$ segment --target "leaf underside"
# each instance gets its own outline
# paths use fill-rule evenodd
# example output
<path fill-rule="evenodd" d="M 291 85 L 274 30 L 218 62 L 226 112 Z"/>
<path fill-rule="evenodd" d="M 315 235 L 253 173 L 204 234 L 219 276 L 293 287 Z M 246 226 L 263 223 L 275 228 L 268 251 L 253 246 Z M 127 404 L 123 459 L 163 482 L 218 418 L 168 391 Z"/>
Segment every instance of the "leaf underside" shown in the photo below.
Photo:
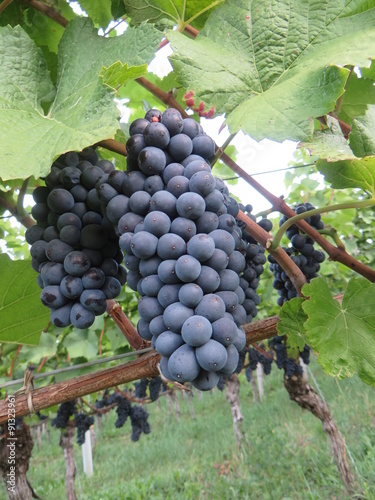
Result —
<path fill-rule="evenodd" d="M 318 362 L 329 375 L 341 378 L 349 377 L 357 373 L 364 382 L 371 385 L 375 385 L 375 285 L 362 278 L 352 278 L 349 282 L 341 304 L 332 298 L 327 283 L 321 278 L 316 278 L 302 288 L 303 293 L 311 298 L 303 303 L 303 310 L 308 316 L 305 326 L 309 345 L 318 353 Z"/>
<path fill-rule="evenodd" d="M 40 301 L 40 289 L 36 282 L 36 273 L 32 268 L 29 260 L 21 260 L 13 261 L 5 254 L 0 255 L 0 319 L 0 342 L 5 342 L 34 345 L 37 345 L 42 331 L 48 324 L 49 320 L 49 310 Z"/>

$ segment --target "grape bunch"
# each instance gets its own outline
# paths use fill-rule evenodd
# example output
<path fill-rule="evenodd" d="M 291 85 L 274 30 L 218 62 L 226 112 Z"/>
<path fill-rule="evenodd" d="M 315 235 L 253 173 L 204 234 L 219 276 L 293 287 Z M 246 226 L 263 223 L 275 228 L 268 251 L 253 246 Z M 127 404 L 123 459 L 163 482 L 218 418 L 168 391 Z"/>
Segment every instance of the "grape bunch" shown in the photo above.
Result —
<path fill-rule="evenodd" d="M 53 419 L 51 423 L 53 427 L 60 428 L 66 428 L 68 422 L 71 416 L 75 414 L 76 410 L 76 401 L 72 400 L 61 404 L 58 408 L 56 418 Z"/>
<path fill-rule="evenodd" d="M 245 294 L 245 298 L 242 304 L 246 312 L 246 323 L 251 323 L 252 319 L 258 314 L 257 306 L 261 303 L 261 298 L 257 293 L 257 289 L 259 285 L 260 277 L 264 271 L 264 266 L 267 261 L 265 254 L 265 249 L 247 232 L 243 231 L 242 236 L 243 240 L 242 245 L 245 261 L 245 267 L 240 277 L 240 285 Z M 239 208 L 250 218 L 256 223 L 256 217 L 252 213 L 253 207 L 249 204 L 245 206 L 240 203 Z M 266 231 L 272 230 L 272 223 L 267 219 L 262 219 L 258 224 Z M 242 227 L 242 221 L 237 221 L 238 227 Z"/>
<path fill-rule="evenodd" d="M 103 408 L 116 404 L 117 419 L 115 423 L 115 428 L 121 428 L 126 422 L 129 416 L 131 423 L 132 430 L 131 439 L 133 442 L 138 441 L 142 433 L 149 434 L 151 430 L 148 420 L 149 413 L 141 406 L 132 405 L 128 398 L 123 394 L 118 392 L 113 392 L 110 396 L 107 390 L 104 394 L 102 399 L 95 403 L 96 408 Z M 158 380 L 160 383 L 159 388 L 160 390 L 161 381 L 160 377 L 156 377 L 149 382 L 150 388 L 153 380 Z M 159 395 L 159 389 L 156 394 Z"/>
<path fill-rule="evenodd" d="M 139 381 L 140 382 L 135 382 L 134 387 L 135 387 L 135 391 L 134 393 L 136 398 L 137 398 L 141 399 L 146 398 L 147 389 L 149 384 L 149 380 L 146 378 L 144 378 Z"/>
<path fill-rule="evenodd" d="M 283 248 L 293 261 L 301 270 L 308 282 L 315 277 L 320 269 L 320 265 L 325 259 L 325 253 L 314 248 L 314 241 L 307 235 L 302 232 L 296 225 L 292 225 L 287 229 L 286 234 L 291 243 L 291 247 Z M 278 291 L 279 297 L 277 303 L 280 307 L 285 302 L 297 296 L 297 293 L 291 281 L 272 255 L 268 255 L 268 260 L 270 263 L 270 269 L 274 275 L 273 287 Z M 324 224 L 319 213 L 303 219 L 310 225 L 317 230 L 324 229 Z M 313 205 L 309 203 L 301 203 L 294 208 L 297 215 L 307 212 L 314 209 Z M 280 226 L 289 219 L 284 215 L 280 220 L 279 224 Z"/>
<path fill-rule="evenodd" d="M 114 165 L 106 160 L 100 160 L 95 150 L 90 147 L 79 153 L 69 152 L 59 157 L 53 164 L 50 172 L 44 180 L 46 185 L 37 187 L 33 193 L 35 204 L 32 208 L 32 215 L 38 223 L 26 230 L 26 240 L 31 246 L 30 250 L 32 267 L 38 272 L 37 282 L 42 289 L 41 302 L 51 309 L 51 320 L 54 325 L 60 327 L 72 326 L 83 329 L 91 326 L 96 316 L 105 313 L 108 299 L 114 299 L 120 292 L 121 286 L 126 280 L 126 270 L 121 264 L 123 256 L 118 244 L 118 238 L 113 228 L 112 222 L 103 214 L 103 204 L 108 201 L 108 189 L 117 177 Z M 105 183 L 106 189 L 99 189 Z"/>
<path fill-rule="evenodd" d="M 171 381 L 190 382 L 199 389 L 207 390 L 215 386 L 221 373 L 231 374 L 237 366 L 238 352 L 244 348 L 246 337 L 240 326 L 246 321 L 247 313 L 242 304 L 246 298 L 241 288 L 239 275 L 246 265 L 242 251 L 242 233 L 235 220 L 238 209 L 230 199 L 228 190 L 223 181 L 212 176 L 209 160 L 215 153 L 214 141 L 203 132 L 199 124 L 190 118 L 183 119 L 177 110 L 168 109 L 163 113 L 153 108 L 143 117 L 130 124 L 130 137 L 127 142 L 127 172 L 116 172 L 116 183 L 103 183 L 97 188 L 106 194 L 105 215 L 114 225 L 124 257 L 128 286 L 140 294 L 138 309 L 141 318 L 137 326 L 139 334 L 162 355 L 160 366 L 163 375 Z"/>
<path fill-rule="evenodd" d="M 90 416 L 85 413 L 77 413 L 75 416 L 75 423 L 77 435 L 77 444 L 81 446 L 85 443 L 85 435 L 90 426 L 94 424 L 94 417 Z"/>
<path fill-rule="evenodd" d="M 133 406 L 132 411 L 130 415 L 132 430 L 131 439 L 134 443 L 139 440 L 142 433 L 148 434 L 152 431 L 148 422 L 148 418 L 149 414 L 142 406 Z"/>
<path fill-rule="evenodd" d="M 142 399 L 147 397 L 147 387 L 149 391 L 149 396 L 151 401 L 155 401 L 158 399 L 159 395 L 162 385 L 162 379 L 159 377 L 155 377 L 151 379 L 142 379 L 134 384 L 135 388 L 135 397 Z"/>
<path fill-rule="evenodd" d="M 115 423 L 115 427 L 117 428 L 121 428 L 125 423 L 127 419 L 130 415 L 132 411 L 132 406 L 130 402 L 126 397 L 121 394 L 115 394 L 113 399 L 115 399 L 117 404 L 116 410 L 117 416 L 118 417 Z"/>

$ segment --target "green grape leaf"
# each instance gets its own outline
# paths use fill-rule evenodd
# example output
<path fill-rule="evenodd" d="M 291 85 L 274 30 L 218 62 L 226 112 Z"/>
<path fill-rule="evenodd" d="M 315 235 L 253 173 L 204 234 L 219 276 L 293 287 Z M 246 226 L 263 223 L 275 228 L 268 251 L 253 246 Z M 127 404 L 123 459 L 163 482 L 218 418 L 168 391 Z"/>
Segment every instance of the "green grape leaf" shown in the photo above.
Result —
<path fill-rule="evenodd" d="M 105 332 L 105 336 L 109 339 L 112 350 L 114 351 L 122 347 L 127 346 L 129 345 L 127 340 L 123 334 L 122 334 L 116 324 L 111 323 L 106 327 Z"/>
<path fill-rule="evenodd" d="M 375 196 L 375 156 L 361 159 L 350 159 L 333 162 L 329 162 L 325 160 L 317 160 L 316 165 L 317 169 L 324 175 L 326 181 L 331 183 L 331 187 L 335 189 L 352 188 L 360 188 Z"/>
<path fill-rule="evenodd" d="M 50 51 L 56 53 L 58 52 L 58 44 L 64 33 L 65 29 L 64 27 L 58 24 L 52 19 L 40 12 L 32 8 L 28 8 L 24 13 L 23 19 L 21 25 L 22 27 L 37 46 L 47 46 Z"/>
<path fill-rule="evenodd" d="M 353 70 L 346 84 L 345 92 L 342 97 L 342 101 L 340 111 L 338 117 L 346 123 L 350 123 L 352 119 L 359 116 L 363 116 L 366 112 L 368 105 L 375 104 L 375 92 L 374 81 L 369 78 L 359 78 Z"/>
<path fill-rule="evenodd" d="M 21 353 L 20 360 L 31 363 L 39 363 L 41 359 L 45 357 L 49 357 L 53 356 L 56 352 L 57 347 L 56 338 L 54 334 L 43 332 L 40 338 L 38 346 L 23 346 Z"/>
<path fill-rule="evenodd" d="M 111 3 L 106 0 L 78 0 L 81 7 L 94 22 L 96 24 L 102 27 L 102 28 L 106 28 L 111 20 L 112 20 Z"/>
<path fill-rule="evenodd" d="M 280 320 L 277 324 L 278 335 L 288 335 L 288 347 L 297 347 L 301 352 L 307 342 L 306 337 L 306 333 L 304 325 L 307 318 L 306 313 L 302 310 L 302 305 L 306 299 L 300 298 L 295 298 L 284 303 L 279 313 Z"/>
<path fill-rule="evenodd" d="M 353 121 L 352 128 L 349 137 L 350 146 L 354 153 L 358 157 L 363 157 L 375 155 L 375 129 L 374 125 L 375 121 L 375 105 L 370 105 L 364 115 L 356 118 Z"/>
<path fill-rule="evenodd" d="M 187 3 L 186 0 L 124 0 L 126 12 L 131 18 L 132 24 L 139 24 L 144 21 L 156 23 L 166 19 L 170 20 L 177 25 L 178 29 L 183 29 L 188 23 L 198 29 L 202 28 L 208 16 L 212 9 L 223 2 L 225 0 L 189 0 Z"/>
<path fill-rule="evenodd" d="M 375 80 L 375 65 L 373 61 L 371 61 L 371 64 L 365 67 L 362 67 L 360 68 L 361 74 L 364 78 L 368 78 L 374 80 Z"/>
<path fill-rule="evenodd" d="M 327 116 L 327 128 L 321 131 L 314 132 L 313 139 L 311 142 L 300 142 L 298 145 L 299 148 L 305 148 L 309 150 L 311 155 L 316 155 L 327 160 L 355 159 L 356 158 L 349 146 L 347 141 L 342 132 L 338 120 L 330 116 Z"/>
<path fill-rule="evenodd" d="M 0 326 L 0 342 L 6 342 L 33 345 L 38 345 L 42 330 L 48 325 L 50 311 L 40 302 L 40 293 L 41 291 L 36 282 L 37 273 L 32 269 L 30 260 L 21 260 L 13 261 L 6 254 L 0 255 L 0 315 L 1 319 Z"/>
<path fill-rule="evenodd" d="M 342 66 L 349 65 L 366 65 L 370 57 L 375 55 L 374 37 L 375 33 L 375 9 L 365 0 L 354 0 L 343 5 L 333 0 L 328 0 L 324 8 L 308 1 L 302 4 L 299 0 L 280 0 L 272 3 L 253 0 L 228 0 L 213 11 L 203 29 L 194 40 L 178 32 L 167 33 L 174 52 L 171 61 L 182 84 L 188 89 L 187 104 L 194 109 L 203 110 L 213 109 L 218 113 L 226 113 L 229 126 L 233 134 L 240 128 L 258 141 L 266 137 L 280 141 L 287 139 L 310 141 L 313 131 L 313 119 L 334 109 L 336 100 L 344 91 L 344 85 L 350 72 Z"/>
<path fill-rule="evenodd" d="M 119 61 L 117 61 L 107 68 L 108 67 L 103 67 L 99 74 L 99 76 L 103 78 L 103 83 L 116 90 L 119 86 L 126 84 L 130 80 L 134 80 L 134 79 L 147 74 L 147 64 L 137 66 L 133 66 L 129 67 L 128 63 L 123 64 Z"/>
<path fill-rule="evenodd" d="M 124 4 L 123 0 L 111 0 L 111 10 L 112 16 L 114 19 L 118 19 L 125 15 L 126 13 Z"/>
<path fill-rule="evenodd" d="M 90 19 L 77 18 L 69 23 L 59 44 L 59 58 L 56 95 L 41 51 L 20 27 L 12 28 L 8 27 L 0 28 L 0 66 L 4 69 L 0 73 L 0 128 L 2 132 L 2 140 L 0 144 L 0 153 L 3 160 L 0 170 L 0 176 L 3 180 L 33 176 L 37 178 L 46 175 L 54 158 L 60 154 L 70 150 L 79 150 L 101 140 L 113 137 L 118 127 L 118 111 L 113 100 L 114 94 L 113 90 L 103 84 L 98 75 L 103 66 L 109 66 L 117 61 L 127 62 L 130 66 L 139 66 L 151 61 L 160 39 L 160 33 L 150 25 L 145 25 L 135 28 L 128 28 L 122 36 L 108 39 L 98 36 Z M 46 115 L 43 110 L 42 103 L 53 101 Z"/>
<path fill-rule="evenodd" d="M 71 332 L 64 338 L 64 342 L 63 344 L 66 348 L 71 358 L 85 357 L 88 360 L 95 359 L 97 355 L 98 347 L 98 339 L 94 331 L 87 329 L 82 330 L 73 328 Z"/>
<path fill-rule="evenodd" d="M 302 292 L 311 299 L 305 301 L 302 307 L 308 318 L 305 325 L 308 343 L 318 355 L 318 362 L 329 375 L 341 378 L 349 377 L 358 372 L 359 377 L 367 384 L 375 385 L 375 285 L 363 278 L 352 278 L 349 282 L 341 304 L 332 297 L 327 283 L 320 277 L 303 286 Z"/>
<path fill-rule="evenodd" d="M 13 26 L 18 25 L 23 14 L 23 9 L 20 4 L 20 0 L 13 0 L 0 15 L 0 26 L 4 26 L 8 25 Z"/>

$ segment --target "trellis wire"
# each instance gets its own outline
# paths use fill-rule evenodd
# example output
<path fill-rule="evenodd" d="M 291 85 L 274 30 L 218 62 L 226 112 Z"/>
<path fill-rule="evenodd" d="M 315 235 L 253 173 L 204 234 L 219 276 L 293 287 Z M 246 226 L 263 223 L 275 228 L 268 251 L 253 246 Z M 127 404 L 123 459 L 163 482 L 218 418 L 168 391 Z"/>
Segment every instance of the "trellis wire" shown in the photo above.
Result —
<path fill-rule="evenodd" d="M 70 366 L 48 372 L 37 374 L 32 378 L 35 380 L 54 375 L 87 367 L 108 362 L 146 353 L 151 351 L 153 349 L 150 347 L 136 351 L 133 351 L 126 353 L 110 357 L 96 360 L 88 362 Z M 19 384 L 23 384 L 24 378 L 21 379 L 13 380 L 0 385 L 0 389 L 14 385 Z"/>

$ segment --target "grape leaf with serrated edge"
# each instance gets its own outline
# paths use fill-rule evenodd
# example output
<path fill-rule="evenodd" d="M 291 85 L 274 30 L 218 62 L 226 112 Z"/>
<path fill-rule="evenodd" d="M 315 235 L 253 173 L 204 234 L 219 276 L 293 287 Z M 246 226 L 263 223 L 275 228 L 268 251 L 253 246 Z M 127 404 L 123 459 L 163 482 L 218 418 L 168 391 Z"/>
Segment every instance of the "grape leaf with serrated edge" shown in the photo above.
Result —
<path fill-rule="evenodd" d="M 305 148 L 309 150 L 312 155 L 316 155 L 329 160 L 352 159 L 356 158 L 349 146 L 347 141 L 342 132 L 338 121 L 333 117 L 327 115 L 327 128 L 321 131 L 314 132 L 313 139 L 311 142 L 300 142 L 298 145 L 299 148 Z"/>
<path fill-rule="evenodd" d="M 359 116 L 363 116 L 366 112 L 368 105 L 375 104 L 375 92 L 374 81 L 367 77 L 358 77 L 354 70 L 350 75 L 345 88 L 345 92 L 342 97 L 342 101 L 340 107 L 340 111 L 337 117 L 350 125 L 352 119 Z"/>
<path fill-rule="evenodd" d="M 302 5 L 299 1 L 280 0 L 272 3 L 242 0 L 229 0 L 213 12 L 197 38 L 193 40 L 177 32 L 168 33 L 174 52 L 171 61 L 183 85 L 194 94 L 188 99 L 194 99 L 194 109 L 202 102 L 206 110 L 213 105 L 217 113 L 227 113 L 227 119 L 232 133 L 241 128 L 255 139 L 260 140 L 265 137 L 281 141 L 285 139 L 306 140 L 311 138 L 313 130 L 313 118 L 332 111 L 338 98 L 342 93 L 349 72 L 341 66 L 350 64 L 367 65 L 369 57 L 375 53 L 373 39 L 375 32 L 375 9 L 365 0 L 354 1 L 343 7 L 333 0 L 323 7 L 310 2 Z"/>
<path fill-rule="evenodd" d="M 363 116 L 358 117 L 353 120 L 352 128 L 349 137 L 349 144 L 354 153 L 358 157 L 363 157 L 375 155 L 375 130 L 374 126 L 375 120 L 375 105 L 370 105 Z"/>
<path fill-rule="evenodd" d="M 106 28 L 111 20 L 112 20 L 111 3 L 106 0 L 80 0 L 79 3 L 81 7 L 93 21 L 103 28 Z"/>
<path fill-rule="evenodd" d="M 375 195 L 375 157 L 368 157 L 361 159 L 351 159 L 332 162 L 328 162 L 325 160 L 317 160 L 316 165 L 317 169 L 324 175 L 326 181 L 331 183 L 331 187 L 335 189 L 352 188 L 360 188 L 373 195 Z"/>
<path fill-rule="evenodd" d="M 128 63 L 122 64 L 119 60 L 108 67 L 103 66 L 99 74 L 99 76 L 103 78 L 103 83 L 114 89 L 116 89 L 120 86 L 125 84 L 129 81 L 144 75 L 147 74 L 147 64 L 137 66 L 133 66 L 129 67 Z"/>
<path fill-rule="evenodd" d="M 42 107 L 42 101 L 51 101 L 54 96 L 54 88 L 49 77 L 41 52 L 20 27 L 12 28 L 8 27 L 0 28 L 0 65 L 3 71 L 0 72 L 0 128 L 2 132 L 0 151 L 3 161 L 0 171 L 0 176 L 3 180 L 26 177 L 32 175 L 39 177 L 47 174 L 53 159 L 58 155 L 70 150 L 79 150 L 103 139 L 113 137 L 118 127 L 118 111 L 113 100 L 114 94 L 111 89 L 103 85 L 98 75 L 103 65 L 109 65 L 119 60 L 137 66 L 151 60 L 160 40 L 160 33 L 150 25 L 143 25 L 137 28 L 128 28 L 122 36 L 109 39 L 97 35 L 91 21 L 87 19 L 77 18 L 69 23 L 60 42 L 57 93 L 46 116 Z"/>
<path fill-rule="evenodd" d="M 280 310 L 279 315 L 280 320 L 277 324 L 278 336 L 287 335 L 288 337 L 288 347 L 298 347 L 299 350 L 302 351 L 307 341 L 306 338 L 306 332 L 304 326 L 307 316 L 301 307 L 305 300 L 306 299 L 300 298 L 295 298 L 285 302 Z"/>
<path fill-rule="evenodd" d="M 353 376 L 357 371 L 359 376 L 366 384 L 375 385 L 375 285 L 363 278 L 353 278 L 349 281 L 341 304 L 332 297 L 327 283 L 320 277 L 303 286 L 302 292 L 310 299 L 304 302 L 302 306 L 304 311 L 308 316 L 305 326 L 308 343 L 318 355 L 318 362 L 329 375 L 343 378 Z"/>

